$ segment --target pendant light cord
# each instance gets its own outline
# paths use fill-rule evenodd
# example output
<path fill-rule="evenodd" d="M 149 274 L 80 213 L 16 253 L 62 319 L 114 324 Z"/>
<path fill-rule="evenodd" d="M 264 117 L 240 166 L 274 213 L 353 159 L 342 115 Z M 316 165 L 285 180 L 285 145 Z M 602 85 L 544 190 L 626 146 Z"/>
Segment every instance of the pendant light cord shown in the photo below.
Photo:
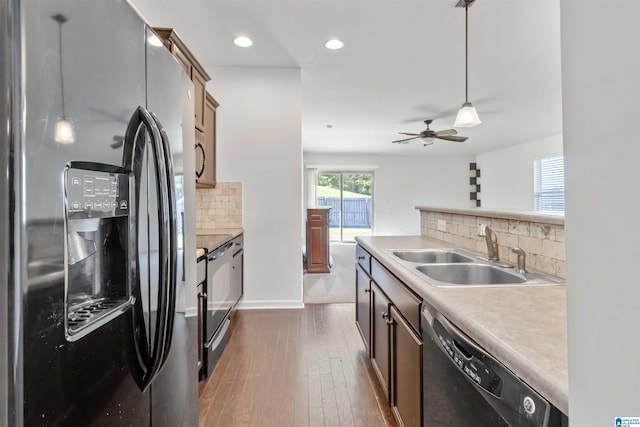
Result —
<path fill-rule="evenodd" d="M 60 76 L 61 95 L 62 103 L 62 118 L 66 121 L 66 112 L 65 108 L 64 89 L 63 71 L 62 56 L 62 22 L 58 21 L 59 27 L 59 54 Z"/>
<path fill-rule="evenodd" d="M 465 0 L 465 103 L 468 103 L 468 0 Z"/>

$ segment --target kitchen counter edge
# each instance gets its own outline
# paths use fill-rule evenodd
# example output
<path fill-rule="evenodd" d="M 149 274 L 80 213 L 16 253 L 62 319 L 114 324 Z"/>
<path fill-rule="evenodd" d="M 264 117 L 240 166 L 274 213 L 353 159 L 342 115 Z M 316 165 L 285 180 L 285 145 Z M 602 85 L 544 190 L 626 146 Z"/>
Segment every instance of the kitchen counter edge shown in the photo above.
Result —
<path fill-rule="evenodd" d="M 197 248 L 196 254 L 198 261 L 208 253 L 216 249 L 231 240 L 245 233 L 243 228 L 234 228 L 232 229 L 218 229 L 199 232 L 196 234 Z"/>
<path fill-rule="evenodd" d="M 450 243 L 420 236 L 367 236 L 356 237 L 356 241 L 399 279 L 473 339 L 482 347 L 561 411 L 568 415 L 568 369 L 566 315 L 566 285 L 467 287 L 438 287 L 430 285 L 427 279 L 384 250 L 393 249 L 436 249 L 453 248 Z"/>

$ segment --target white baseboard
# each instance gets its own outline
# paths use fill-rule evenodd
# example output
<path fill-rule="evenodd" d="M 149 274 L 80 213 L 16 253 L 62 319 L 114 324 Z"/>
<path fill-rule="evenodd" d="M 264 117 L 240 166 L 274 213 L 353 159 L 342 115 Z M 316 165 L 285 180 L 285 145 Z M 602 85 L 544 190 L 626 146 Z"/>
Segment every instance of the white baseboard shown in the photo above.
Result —
<path fill-rule="evenodd" d="M 284 300 L 268 301 L 251 301 L 241 300 L 236 309 L 242 310 L 257 309 L 300 309 L 304 308 L 304 303 L 301 301 Z"/>

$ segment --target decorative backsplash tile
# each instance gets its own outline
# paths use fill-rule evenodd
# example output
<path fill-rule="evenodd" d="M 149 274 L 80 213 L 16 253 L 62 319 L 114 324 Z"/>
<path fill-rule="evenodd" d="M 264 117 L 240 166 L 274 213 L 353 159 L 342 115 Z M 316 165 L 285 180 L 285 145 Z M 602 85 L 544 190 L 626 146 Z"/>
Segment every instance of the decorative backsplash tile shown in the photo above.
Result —
<path fill-rule="evenodd" d="M 518 258 L 510 249 L 518 246 L 526 252 L 527 269 L 538 271 L 566 279 L 566 269 L 564 225 L 527 221 L 521 221 L 452 213 L 434 212 L 426 210 L 421 210 L 421 235 L 445 241 L 455 246 L 472 250 L 486 255 L 487 249 L 484 237 L 477 236 L 478 226 L 486 223 L 496 234 L 498 241 L 500 259 L 505 262 L 516 264 Z M 438 220 L 446 220 L 446 231 L 441 231 L 437 228 Z"/>
<path fill-rule="evenodd" d="M 197 209 L 196 214 L 196 224 L 197 232 L 203 234 L 207 232 L 213 232 L 220 229 L 242 228 L 242 183 L 238 182 L 218 182 L 215 188 L 209 189 L 196 189 L 196 196 Z"/>

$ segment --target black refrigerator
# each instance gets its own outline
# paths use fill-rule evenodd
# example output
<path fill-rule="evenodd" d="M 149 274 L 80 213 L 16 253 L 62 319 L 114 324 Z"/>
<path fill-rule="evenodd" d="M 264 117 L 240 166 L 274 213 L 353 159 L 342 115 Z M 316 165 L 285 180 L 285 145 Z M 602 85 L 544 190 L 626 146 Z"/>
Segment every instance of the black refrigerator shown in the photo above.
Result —
<path fill-rule="evenodd" d="M 124 0 L 0 0 L 0 251 L 0 381 L 1 387 L 0 426 L 197 426 L 197 359 L 194 326 L 185 315 L 185 241 L 190 241 L 184 226 L 185 185 L 193 182 L 183 146 L 189 146 L 188 129 L 193 129 L 192 85 L 182 69 L 133 8 Z"/>

